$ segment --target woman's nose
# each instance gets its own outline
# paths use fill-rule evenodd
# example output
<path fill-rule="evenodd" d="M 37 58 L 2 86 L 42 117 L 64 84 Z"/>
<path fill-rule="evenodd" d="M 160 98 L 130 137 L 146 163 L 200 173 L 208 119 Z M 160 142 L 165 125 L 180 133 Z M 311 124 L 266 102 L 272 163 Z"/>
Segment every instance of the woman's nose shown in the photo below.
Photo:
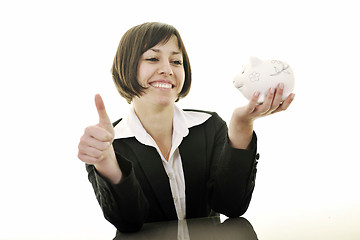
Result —
<path fill-rule="evenodd" d="M 172 74 L 173 76 L 173 72 L 171 66 L 169 62 L 163 62 L 159 67 L 159 71 L 158 69 L 159 74 L 163 74 L 171 76 Z"/>

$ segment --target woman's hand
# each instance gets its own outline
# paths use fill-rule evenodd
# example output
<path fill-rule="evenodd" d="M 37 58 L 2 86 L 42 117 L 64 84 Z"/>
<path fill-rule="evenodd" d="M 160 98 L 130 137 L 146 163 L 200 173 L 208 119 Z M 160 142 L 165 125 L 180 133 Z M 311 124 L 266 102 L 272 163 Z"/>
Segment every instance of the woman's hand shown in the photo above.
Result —
<path fill-rule="evenodd" d="M 247 148 L 251 140 L 253 131 L 253 123 L 255 119 L 273 114 L 285 110 L 289 107 L 295 96 L 295 94 L 290 94 L 283 102 L 282 99 L 284 88 L 284 86 L 281 82 L 275 89 L 273 88 L 269 89 L 267 96 L 262 104 L 256 104 L 259 96 L 259 92 L 255 92 L 247 105 L 242 107 L 236 108 L 233 113 L 229 126 L 229 136 L 230 142 L 233 147 L 245 149 Z"/>
<path fill-rule="evenodd" d="M 83 135 L 80 140 L 78 147 L 78 158 L 82 161 L 86 163 L 94 165 L 98 172 L 112 182 L 117 183 L 121 181 L 122 174 L 117 162 L 112 144 L 114 137 L 114 130 L 111 122 L 108 116 L 101 96 L 98 93 L 95 97 L 95 102 L 97 110 L 99 117 L 99 123 L 95 125 L 86 128 Z"/>

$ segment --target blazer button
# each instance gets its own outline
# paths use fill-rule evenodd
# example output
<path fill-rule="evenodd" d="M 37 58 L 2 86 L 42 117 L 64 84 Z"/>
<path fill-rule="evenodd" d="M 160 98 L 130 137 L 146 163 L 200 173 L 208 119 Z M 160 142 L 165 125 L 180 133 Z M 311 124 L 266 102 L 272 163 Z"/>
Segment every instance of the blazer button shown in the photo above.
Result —
<path fill-rule="evenodd" d="M 260 156 L 260 154 L 258 152 L 255 157 L 256 160 L 259 160 Z"/>

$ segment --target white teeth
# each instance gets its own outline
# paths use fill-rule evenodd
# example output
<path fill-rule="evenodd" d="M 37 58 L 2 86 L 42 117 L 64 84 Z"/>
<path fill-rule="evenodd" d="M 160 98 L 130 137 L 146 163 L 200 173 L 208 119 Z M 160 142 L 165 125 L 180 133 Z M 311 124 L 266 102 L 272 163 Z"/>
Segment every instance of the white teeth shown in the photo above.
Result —
<path fill-rule="evenodd" d="M 151 86 L 158 88 L 162 88 L 171 89 L 172 87 L 172 85 L 168 83 L 154 82 L 155 83 L 151 83 Z"/>

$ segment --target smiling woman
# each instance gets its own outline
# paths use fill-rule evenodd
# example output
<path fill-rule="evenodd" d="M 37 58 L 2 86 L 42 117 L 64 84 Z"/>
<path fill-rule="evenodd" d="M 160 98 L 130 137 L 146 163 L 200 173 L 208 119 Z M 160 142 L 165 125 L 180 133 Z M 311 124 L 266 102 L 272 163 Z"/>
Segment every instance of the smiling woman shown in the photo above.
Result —
<path fill-rule="evenodd" d="M 197 109 L 215 111 L 228 125 L 233 111 L 238 106 L 246 105 L 247 101 L 238 90 L 233 87 L 232 80 L 251 55 L 266 59 L 278 58 L 287 61 L 295 71 L 297 80 L 295 100 L 285 112 L 255 121 L 254 128 L 258 137 L 258 150 L 261 155 L 258 166 L 255 191 L 245 217 L 253 224 L 260 239 L 360 239 L 360 162 L 359 154 L 360 116 L 357 112 L 360 86 L 359 76 L 360 34 L 355 30 L 359 28 L 360 16 L 357 1 L 296 1 L 278 0 L 241 1 L 231 0 L 218 2 L 186 0 L 179 2 L 165 0 L 145 1 L 71 1 L 20 0 L 16 1 L 0 1 L 1 36 L 0 45 L 1 118 L 0 239 L 47 239 L 113 239 L 115 227 L 105 219 L 87 177 L 83 162 L 77 159 L 79 138 L 87 125 L 99 124 L 93 99 L 98 91 L 104 99 L 111 122 L 123 118 L 117 125 L 127 119 L 130 106 L 115 89 L 110 70 L 121 38 L 127 30 L 141 23 L 156 20 L 172 24 L 179 30 L 191 63 L 192 82 L 189 94 L 174 104 L 181 109 Z M 186 218 L 194 217 L 193 202 L 203 202 L 201 187 L 196 193 L 190 184 L 206 178 L 203 170 L 206 145 L 211 136 L 206 132 L 206 137 L 189 142 L 200 126 L 193 126 L 195 111 L 184 111 L 187 118 L 174 118 L 174 130 L 180 132 L 177 122 L 186 119 L 189 132 L 179 147 L 184 176 L 186 199 Z M 158 153 L 157 158 L 160 164 L 146 163 L 155 154 L 140 153 L 144 148 L 128 148 L 129 152 L 145 158 L 132 164 L 137 179 L 129 182 L 145 183 L 142 190 L 153 209 L 160 204 L 166 209 L 173 209 L 162 203 L 174 202 L 170 186 L 170 177 L 179 175 L 165 172 Z M 146 48 L 128 48 L 128 52 L 144 51 L 160 43 L 164 34 L 157 36 L 150 31 L 145 44 Z M 136 137 L 130 137 L 129 129 L 116 126 L 113 131 L 122 133 L 123 139 L 116 138 L 113 143 L 137 141 Z M 136 78 L 137 70 L 131 58 L 123 63 L 125 69 L 133 69 Z M 167 159 L 171 160 L 176 154 L 171 150 Z M 123 199 L 114 196 L 114 206 Z M 117 215 L 126 219 L 123 209 Z M 119 162 L 129 162 L 134 159 L 129 157 Z M 157 185 L 148 192 L 150 183 Z M 190 161 L 198 162 L 198 166 L 190 165 Z M 146 222 L 154 214 L 150 210 Z M 183 64 L 185 72 L 187 67 L 185 58 Z M 190 153 L 182 151 L 190 148 Z"/>
<path fill-rule="evenodd" d="M 185 72 L 182 64 L 183 58 L 178 46 L 176 37 L 172 36 L 167 42 L 163 41 L 147 51 L 140 57 L 138 68 L 138 83 L 146 89 L 146 93 L 140 97 L 135 97 L 133 101 L 135 109 L 141 106 L 144 106 L 158 102 L 162 105 L 167 105 L 172 103 L 178 99 L 183 88 L 185 77 Z"/>
<path fill-rule="evenodd" d="M 171 55 L 176 58 L 171 59 L 173 65 L 181 65 L 185 73 L 184 86 L 181 91 L 179 98 L 185 97 L 189 92 L 191 84 L 191 69 L 189 59 L 184 44 L 178 31 L 173 27 L 169 25 L 157 23 L 145 23 L 134 27 L 126 32 L 122 38 L 119 44 L 113 64 L 112 73 L 114 82 L 121 96 L 122 96 L 130 103 L 134 96 L 140 96 L 147 87 L 142 85 L 137 80 L 139 60 L 146 60 L 149 62 L 157 63 L 160 59 L 156 56 L 160 54 L 158 46 L 162 46 L 167 43 L 170 39 L 174 49 Z"/>
<path fill-rule="evenodd" d="M 120 94 L 132 105 L 128 114 L 112 124 L 106 112 L 101 96 L 96 94 L 95 102 L 99 117 L 99 124 L 86 128 L 79 144 L 79 159 L 86 163 L 89 178 L 105 217 L 109 221 L 121 232 L 138 231 L 144 223 L 180 219 L 206 217 L 221 214 L 231 217 L 237 217 L 245 213 L 249 205 L 255 184 L 256 165 L 259 158 L 257 151 L 257 137 L 253 130 L 253 121 L 260 117 L 284 110 L 290 105 L 294 97 L 289 97 L 282 103 L 283 88 L 280 83 L 277 88 L 270 91 L 262 105 L 257 105 L 258 94 L 254 94 L 248 105 L 234 109 L 228 130 L 226 123 L 214 112 L 207 112 L 199 110 L 181 110 L 174 103 L 187 95 L 191 85 L 191 69 L 185 47 L 177 30 L 170 25 L 159 23 L 147 23 L 130 28 L 121 39 L 112 68 L 113 79 Z"/>

